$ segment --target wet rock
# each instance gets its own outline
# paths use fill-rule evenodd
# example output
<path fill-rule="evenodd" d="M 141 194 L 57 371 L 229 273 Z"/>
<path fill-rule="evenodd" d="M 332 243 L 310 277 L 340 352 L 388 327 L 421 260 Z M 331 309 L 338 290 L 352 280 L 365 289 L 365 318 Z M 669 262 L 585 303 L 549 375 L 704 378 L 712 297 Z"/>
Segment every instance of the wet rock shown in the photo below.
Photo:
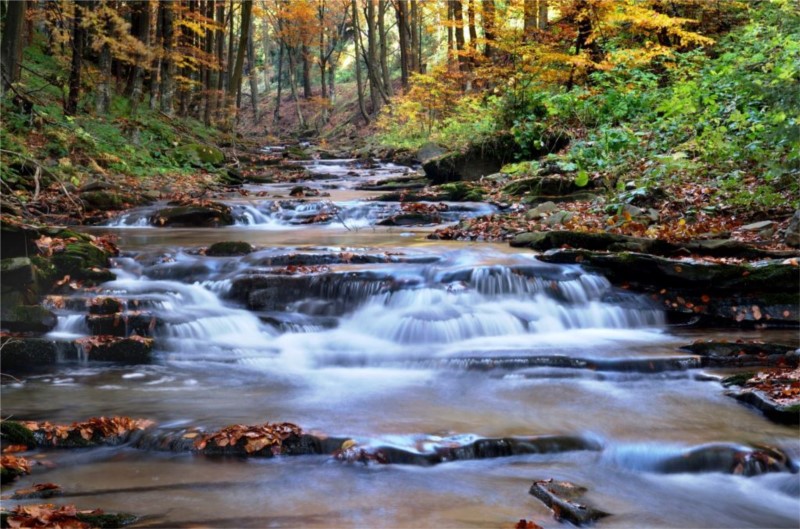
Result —
<path fill-rule="evenodd" d="M 416 154 L 416 158 L 419 162 L 424 163 L 428 161 L 446 154 L 446 149 L 439 145 L 434 143 L 427 143 L 420 147 Z"/>
<path fill-rule="evenodd" d="M 74 341 L 77 345 L 82 348 L 88 360 L 132 364 L 145 364 L 151 361 L 154 341 L 150 338 L 135 336 L 124 338 L 113 336 L 92 336 Z"/>
<path fill-rule="evenodd" d="M 532 194 L 524 196 L 520 201 L 524 204 L 529 204 L 534 205 L 546 202 L 562 203 L 565 202 L 590 202 L 598 200 L 602 200 L 595 191 L 579 191 L 564 195 L 548 195 Z"/>
<path fill-rule="evenodd" d="M 225 242 L 220 242 L 212 244 L 206 251 L 206 255 L 215 257 L 248 255 L 253 252 L 253 246 L 246 242 L 236 241 L 227 241 Z"/>
<path fill-rule="evenodd" d="M 233 215 L 229 206 L 216 202 L 199 203 L 180 205 L 165 208 L 158 211 L 148 219 L 151 224 L 158 227 L 216 227 L 230 225 L 234 223 Z"/>
<path fill-rule="evenodd" d="M 753 448 L 736 444 L 720 443 L 711 443 L 687 449 L 678 454 L 655 463 L 653 470 L 657 472 L 668 473 L 695 473 L 718 472 L 748 476 L 754 476 L 772 472 L 796 472 L 792 461 L 784 452 L 776 448 L 760 446 Z"/>
<path fill-rule="evenodd" d="M 584 250 L 558 250 L 537 257 L 542 261 L 556 263 L 577 263 L 608 278 L 614 284 L 628 288 L 632 291 L 646 293 L 677 322 L 686 321 L 690 316 L 699 323 L 741 326 L 800 326 L 800 276 L 797 267 L 775 261 L 751 265 L 741 265 L 697 262 L 669 259 L 652 255 L 629 252 L 611 254 Z"/>
<path fill-rule="evenodd" d="M 610 514 L 576 502 L 588 490 L 569 482 L 549 480 L 535 481 L 528 492 L 541 501 L 552 510 L 556 520 L 569 522 L 578 526 L 589 524 Z"/>
<path fill-rule="evenodd" d="M 103 211 L 121 209 L 134 205 L 140 205 L 148 203 L 152 201 L 144 194 L 136 195 L 132 195 L 116 190 L 95 190 L 80 193 L 80 199 L 86 209 L 90 211 Z"/>
<path fill-rule="evenodd" d="M 86 323 L 93 335 L 104 335 L 122 337 L 127 337 L 132 335 L 145 336 L 149 336 L 157 325 L 157 321 L 152 313 L 136 311 L 121 313 L 100 315 L 92 314 L 86 316 Z"/>
<path fill-rule="evenodd" d="M 765 417 L 777 423 L 795 425 L 800 424 L 800 404 L 794 404 L 788 405 L 780 404 L 761 391 L 749 388 L 744 388 L 737 391 L 733 391 L 726 393 L 730 396 L 741 402 L 754 407 L 763 413 Z"/>
<path fill-rule="evenodd" d="M 90 284 L 96 284 L 115 279 L 115 275 L 108 270 L 109 260 L 113 255 L 101 249 L 87 241 L 78 241 L 67 244 L 63 251 L 53 254 L 50 260 L 54 265 L 58 278 L 68 275 L 73 279 L 82 280 Z"/>
<path fill-rule="evenodd" d="M 50 483 L 46 483 L 44 484 L 37 484 L 30 488 L 15 490 L 10 499 L 18 500 L 25 499 L 45 499 L 63 495 L 63 490 L 60 486 Z"/>
<path fill-rule="evenodd" d="M 747 366 L 768 366 L 797 367 L 799 358 L 795 352 L 795 348 L 786 345 L 751 342 L 734 343 L 711 341 L 697 341 L 692 344 L 681 347 L 681 349 L 705 357 L 704 365 L 712 367 Z"/>
<path fill-rule="evenodd" d="M 403 190 L 421 189 L 427 186 L 428 182 L 426 179 L 415 176 L 409 176 L 405 177 L 398 177 L 387 180 L 384 180 L 358 185 L 356 189 L 368 191 L 380 191 Z"/>
<path fill-rule="evenodd" d="M 91 315 L 111 315 L 122 311 L 124 307 L 121 301 L 115 298 L 108 297 L 94 298 L 88 302 L 88 310 Z"/>
<path fill-rule="evenodd" d="M 717 257 L 762 258 L 783 258 L 792 255 L 792 252 L 776 252 L 762 250 L 743 243 L 727 239 L 696 240 L 683 243 L 672 243 L 664 240 L 644 238 L 605 233 L 588 233 L 565 230 L 544 232 L 528 232 L 517 235 L 511 242 L 512 247 L 528 247 L 535 250 L 542 251 L 565 247 L 580 249 L 647 253 L 666 256 L 692 254 Z"/>
<path fill-rule="evenodd" d="M 0 423 L 0 437 L 4 446 L 15 445 L 23 445 L 29 448 L 36 447 L 36 441 L 34 437 L 33 432 L 18 422 L 9 420 L 2 420 Z"/>
<path fill-rule="evenodd" d="M 5 329 L 12 332 L 21 332 L 46 333 L 53 329 L 57 323 L 57 317 L 50 310 L 38 305 L 20 305 L 8 307 L 4 304 L 2 311 L 2 321 L 0 321 L 0 326 Z"/>
<path fill-rule="evenodd" d="M 788 226 L 785 231 L 784 236 L 784 242 L 789 246 L 800 248 L 800 210 L 797 210 L 791 219 Z"/>
<path fill-rule="evenodd" d="M 134 523 L 139 519 L 137 516 L 129 513 L 105 513 L 101 511 L 88 513 L 80 512 L 76 514 L 76 518 L 80 521 L 94 528 L 103 529 L 115 529 L 124 527 Z"/>
<path fill-rule="evenodd" d="M 64 345 L 48 340 L 37 338 L 4 337 L 0 343 L 2 347 L 0 351 L 0 363 L 4 371 L 27 371 L 54 364 L 59 360 L 59 350 L 63 349 Z"/>
<path fill-rule="evenodd" d="M 402 213 L 380 220 L 376 224 L 380 226 L 416 226 L 438 224 L 442 222 L 441 216 L 436 212 L 427 213 L 421 212 L 411 212 L 407 213 Z"/>

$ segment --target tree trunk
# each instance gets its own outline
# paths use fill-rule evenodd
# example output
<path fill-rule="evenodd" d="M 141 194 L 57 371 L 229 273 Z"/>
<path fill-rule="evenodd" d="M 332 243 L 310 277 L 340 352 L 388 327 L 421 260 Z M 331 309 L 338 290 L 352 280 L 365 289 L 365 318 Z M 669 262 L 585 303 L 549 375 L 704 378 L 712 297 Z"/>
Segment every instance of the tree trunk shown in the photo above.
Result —
<path fill-rule="evenodd" d="M 102 46 L 99 59 L 100 79 L 96 89 L 96 110 L 97 114 L 102 115 L 108 114 L 110 106 L 110 87 L 112 80 L 111 65 L 112 67 L 112 58 L 110 45 L 107 43 Z"/>
<path fill-rule="evenodd" d="M 267 97 L 269 97 L 271 86 L 271 69 L 272 65 L 271 60 L 271 47 L 269 35 L 269 22 L 267 16 L 266 6 L 265 4 L 264 15 L 262 21 L 263 27 L 262 42 L 264 57 L 264 69 L 265 93 Z"/>
<path fill-rule="evenodd" d="M 476 0 L 468 0 L 468 7 L 467 11 L 468 15 L 468 27 L 470 40 L 469 45 L 470 56 L 471 62 L 475 57 L 475 53 L 477 49 L 477 38 L 476 19 L 474 1 Z"/>
<path fill-rule="evenodd" d="M 216 79 L 214 74 L 215 70 L 210 63 L 205 69 L 205 74 L 203 79 L 204 93 L 204 100 L 203 121 L 206 126 L 210 126 L 213 109 L 213 93 L 216 88 Z M 215 35 L 216 31 L 211 28 L 207 28 L 205 35 L 205 52 L 209 61 L 213 55 L 215 50 Z M 210 22 L 215 20 L 216 0 L 206 0 L 205 12 L 205 16 Z"/>
<path fill-rule="evenodd" d="M 251 95 L 250 95 L 254 118 L 256 122 L 260 121 L 258 110 L 258 85 L 257 68 L 255 62 L 254 31 L 253 17 L 251 15 L 250 28 L 248 33 L 247 48 L 250 86 Z"/>
<path fill-rule="evenodd" d="M 456 50 L 458 59 L 458 63 L 462 70 L 468 69 L 468 59 L 465 54 L 466 49 L 465 45 L 463 11 L 462 0 L 450 0 L 453 7 L 454 29 L 456 45 Z"/>
<path fill-rule="evenodd" d="M 396 17 L 397 21 L 399 40 L 399 44 L 401 71 L 401 84 L 404 90 L 408 88 L 409 84 L 409 56 L 408 43 L 409 39 L 408 24 L 408 17 L 406 0 L 397 0 L 395 4 Z"/>
<path fill-rule="evenodd" d="M 378 0 L 379 4 L 378 17 L 378 26 L 379 48 L 382 82 L 386 96 L 391 97 L 393 94 L 390 73 L 388 66 L 388 56 L 387 33 L 385 20 L 386 6 L 386 0 Z"/>
<path fill-rule="evenodd" d="M 238 109 L 234 107 L 234 101 L 241 84 L 245 56 L 250 28 L 250 21 L 251 17 L 253 0 L 243 0 L 241 4 L 241 12 L 240 35 L 237 54 L 232 76 L 228 87 L 227 98 L 227 106 L 230 112 L 229 116 L 229 123 L 232 127 Z"/>
<path fill-rule="evenodd" d="M 311 84 L 311 66 L 309 58 L 310 53 L 308 48 L 304 43 L 301 48 L 303 76 L 303 96 L 305 99 L 309 99 L 313 96 Z"/>
<path fill-rule="evenodd" d="M 161 98 L 161 109 L 167 116 L 174 116 L 174 111 L 175 79 L 176 67 L 173 55 L 174 51 L 174 39 L 175 35 L 174 26 L 174 3 L 168 0 L 160 0 L 159 5 L 159 9 L 162 20 L 163 47 L 164 53 L 164 66 L 162 67 Z"/>
<path fill-rule="evenodd" d="M 5 21 L 0 44 L 0 64 L 3 76 L 2 85 L 4 89 L 20 79 L 23 42 L 23 31 L 25 24 L 26 1 L 8 1 L 6 5 Z"/>
<path fill-rule="evenodd" d="M 536 0 L 524 0 L 524 16 L 523 39 L 525 41 L 531 40 L 533 31 L 537 28 L 537 4 Z"/>
<path fill-rule="evenodd" d="M 160 96 L 161 76 L 163 60 L 162 54 L 163 52 L 163 23 L 161 15 L 161 8 L 159 5 L 156 9 L 155 49 L 158 50 L 153 57 L 150 79 L 150 96 L 149 107 L 151 111 L 155 111 L 158 107 Z"/>
<path fill-rule="evenodd" d="M 353 25 L 354 47 L 355 68 L 357 87 L 357 93 L 360 112 L 366 123 L 370 124 L 370 117 L 366 110 L 361 68 L 361 54 L 359 49 L 360 37 L 360 31 L 358 23 L 358 11 L 357 0 L 352 0 L 352 15 Z"/>
<path fill-rule="evenodd" d="M 132 3 L 132 35 L 136 37 L 148 50 L 150 46 L 150 5 L 148 0 L 139 0 Z M 144 91 L 145 66 L 144 65 L 147 55 L 137 55 L 135 64 L 133 70 L 131 86 L 129 92 L 131 99 L 131 115 L 135 115 Z"/>
<path fill-rule="evenodd" d="M 216 114 L 221 106 L 221 100 L 225 85 L 225 71 L 226 67 L 225 60 L 225 0 L 217 0 L 216 15 L 217 28 L 215 32 L 215 42 L 217 62 L 217 69 L 215 73 L 216 83 L 216 88 L 212 95 L 210 104 L 211 106 L 211 114 Z"/>
<path fill-rule="evenodd" d="M 72 55 L 69 82 L 69 90 L 67 100 L 65 101 L 64 112 L 67 116 L 76 114 L 80 95 L 82 60 L 85 42 L 85 30 L 82 25 L 83 19 L 83 7 L 76 1 L 74 6 L 75 14 L 73 18 L 72 39 Z"/>
<path fill-rule="evenodd" d="M 491 59 L 494 55 L 494 51 L 493 43 L 495 39 L 495 7 L 494 0 L 483 0 L 483 15 L 482 17 L 484 33 L 486 42 L 484 51 L 484 55 L 487 59 Z"/>
<path fill-rule="evenodd" d="M 546 30 L 548 22 L 548 11 L 549 7 L 548 4 L 548 0 L 538 0 L 538 28 L 541 30 Z"/>
<path fill-rule="evenodd" d="M 416 0 L 409 0 L 410 9 L 408 10 L 409 14 L 409 24 L 411 41 L 410 48 L 410 70 L 419 73 L 423 73 L 422 69 L 420 35 L 420 14 Z"/>
<path fill-rule="evenodd" d="M 275 107 L 273 115 L 273 119 L 276 123 L 280 117 L 280 113 L 282 90 L 282 81 L 284 50 L 285 46 L 279 40 L 279 51 L 277 75 L 277 86 Z"/>
<path fill-rule="evenodd" d="M 234 22 L 234 0 L 231 0 L 228 15 L 229 23 L 228 40 L 227 59 L 224 80 L 224 90 L 229 93 L 232 79 L 235 53 Z"/>
<path fill-rule="evenodd" d="M 379 73 L 378 45 L 377 38 L 377 26 L 375 8 L 375 0 L 366 0 L 367 47 L 367 71 L 369 80 L 370 92 L 370 97 L 372 105 L 372 114 L 377 113 L 381 105 L 382 90 L 381 85 L 381 77 Z"/>

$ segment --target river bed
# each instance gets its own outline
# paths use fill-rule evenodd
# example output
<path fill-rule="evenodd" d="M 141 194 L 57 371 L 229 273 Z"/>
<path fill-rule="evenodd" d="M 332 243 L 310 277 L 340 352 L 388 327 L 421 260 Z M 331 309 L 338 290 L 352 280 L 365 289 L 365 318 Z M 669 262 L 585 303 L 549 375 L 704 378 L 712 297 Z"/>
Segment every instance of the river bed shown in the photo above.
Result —
<path fill-rule="evenodd" d="M 645 299 L 613 288 L 605 279 L 574 267 L 536 262 L 534 254 L 501 244 L 432 241 L 425 238 L 433 226 L 377 227 L 376 220 L 395 213 L 397 204 L 366 202 L 376 193 L 354 189 L 356 183 L 406 175 L 406 169 L 395 166 L 362 169 L 345 160 L 318 163 L 309 170 L 331 177 L 305 183 L 326 190 L 331 196 L 292 202 L 285 185 L 248 186 L 261 197 L 230 200 L 242 212 L 235 226 L 215 229 L 157 228 L 145 225 L 152 208 L 137 211 L 90 232 L 116 234 L 122 253 L 115 263 L 117 278 L 99 290 L 151 311 L 158 317 L 156 361 L 151 365 L 66 364 L 2 388 L 3 417 L 69 422 L 95 416 L 123 415 L 153 419 L 164 429 L 193 425 L 213 430 L 232 424 L 291 421 L 312 432 L 352 438 L 364 446 L 395 446 L 422 452 L 437 444 L 486 437 L 572 435 L 592 439 L 600 449 L 445 463 L 430 467 L 344 463 L 324 455 L 237 460 L 158 452 L 122 447 L 48 453 L 54 468 L 37 468 L 14 488 L 44 481 L 60 483 L 66 494 L 56 502 L 143 515 L 135 527 L 510 527 L 523 517 L 545 527 L 561 526 L 527 490 L 536 479 L 567 480 L 589 488 L 586 500 L 613 515 L 598 522 L 598 527 L 797 527 L 800 520 L 800 484 L 797 473 L 781 472 L 748 477 L 698 469 L 665 473 L 662 462 L 709 443 L 777 446 L 794 458 L 800 457 L 797 427 L 777 425 L 726 395 L 711 371 L 568 368 L 541 365 L 516 369 L 464 369 L 465 359 L 488 361 L 525 357 L 644 362 L 688 356 L 677 348 L 696 339 L 742 338 L 796 344 L 796 332 L 703 330 L 667 326 L 661 313 Z M 217 241 L 247 241 L 258 249 L 246 257 L 206 257 L 197 251 Z M 79 311 L 63 309 L 55 336 L 71 338 L 88 333 Z M 330 207 L 336 219 L 324 225 L 295 224 L 298 214 Z M 492 211 L 490 205 L 451 205 L 447 222 Z M 308 266 L 302 274 L 290 266 Z"/>

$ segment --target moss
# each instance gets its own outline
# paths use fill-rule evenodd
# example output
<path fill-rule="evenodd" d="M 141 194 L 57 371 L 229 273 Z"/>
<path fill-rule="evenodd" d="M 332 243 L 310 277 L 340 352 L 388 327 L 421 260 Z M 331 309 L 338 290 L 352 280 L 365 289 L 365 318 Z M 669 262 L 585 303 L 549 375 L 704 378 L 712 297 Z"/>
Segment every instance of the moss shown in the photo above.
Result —
<path fill-rule="evenodd" d="M 735 386 L 742 386 L 756 374 L 753 372 L 746 372 L 729 376 L 723 379 L 721 383 L 724 387 Z"/>
<path fill-rule="evenodd" d="M 88 513 L 78 513 L 75 517 L 79 520 L 90 525 L 91 527 L 101 529 L 113 529 L 123 527 L 132 524 L 137 520 L 137 516 L 127 513 L 118 513 L 114 514 L 108 513 L 100 513 L 96 514 Z"/>
<path fill-rule="evenodd" d="M 24 445 L 30 448 L 36 446 L 36 442 L 32 431 L 17 422 L 5 420 L 7 421 L 0 421 L 0 438 L 5 446 L 12 445 Z"/>
<path fill-rule="evenodd" d="M 793 405 L 780 408 L 781 411 L 787 413 L 800 413 L 800 404 L 795 404 Z"/>
<path fill-rule="evenodd" d="M 219 242 L 212 245 L 206 250 L 206 255 L 211 256 L 232 256 L 245 255 L 250 253 L 253 251 L 253 247 L 247 242 L 235 241 L 228 241 L 226 242 Z"/>
<path fill-rule="evenodd" d="M 174 159 L 180 163 L 195 165 L 209 164 L 210 165 L 220 165 L 224 160 L 224 155 L 221 150 L 215 147 L 194 143 L 190 143 L 176 148 L 174 152 Z"/>

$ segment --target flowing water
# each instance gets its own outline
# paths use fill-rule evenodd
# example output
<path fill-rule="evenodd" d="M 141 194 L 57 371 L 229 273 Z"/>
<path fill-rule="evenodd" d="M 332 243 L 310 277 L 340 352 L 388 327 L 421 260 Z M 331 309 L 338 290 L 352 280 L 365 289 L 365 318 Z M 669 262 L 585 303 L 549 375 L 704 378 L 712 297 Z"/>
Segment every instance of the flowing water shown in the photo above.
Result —
<path fill-rule="evenodd" d="M 154 419 L 165 430 L 194 425 L 214 430 L 233 423 L 293 422 L 307 430 L 356 440 L 363 446 L 389 446 L 425 453 L 437 446 L 483 438 L 565 435 L 588 439 L 597 449 L 443 463 L 436 466 L 347 464 L 322 455 L 265 459 L 220 459 L 123 447 L 49 453 L 54 468 L 37 469 L 18 486 L 44 481 L 60 483 L 67 493 L 58 502 L 142 514 L 141 527 L 509 527 L 522 517 L 546 527 L 559 526 L 545 506 L 527 493 L 533 480 L 553 478 L 586 486 L 588 501 L 613 515 L 598 522 L 600 527 L 797 527 L 800 520 L 799 475 L 788 471 L 747 477 L 691 464 L 673 466 L 704 446 L 744 447 L 759 444 L 777 446 L 796 459 L 800 454 L 797 428 L 777 425 L 725 395 L 723 389 L 677 348 L 698 338 L 721 338 L 713 332 L 667 327 L 662 314 L 642 298 L 614 288 L 603 278 L 574 267 L 539 263 L 531 253 L 499 244 L 431 241 L 425 238 L 431 227 L 378 227 L 376 222 L 400 212 L 397 204 L 367 201 L 376 193 L 355 189 L 366 181 L 401 177 L 407 169 L 394 166 L 361 168 L 346 160 L 311 163 L 308 169 L 322 178 L 304 183 L 331 195 L 307 199 L 288 198 L 289 185 L 249 186 L 259 198 L 232 198 L 237 224 L 219 229 L 148 228 L 149 209 L 134 211 L 93 232 L 117 233 L 122 254 L 115 262 L 117 279 L 101 286 L 100 293 L 123 299 L 129 309 L 154 315 L 157 355 L 154 364 L 134 366 L 70 362 L 2 389 L 4 416 L 66 422 L 95 416 L 124 415 Z M 71 339 L 89 333 L 78 301 L 60 310 L 54 338 Z M 245 257 L 205 257 L 198 249 L 226 239 L 251 242 L 258 250 Z M 450 204 L 441 223 L 493 210 L 483 204 Z M 725 331 L 724 337 L 793 342 L 793 333 Z"/>

